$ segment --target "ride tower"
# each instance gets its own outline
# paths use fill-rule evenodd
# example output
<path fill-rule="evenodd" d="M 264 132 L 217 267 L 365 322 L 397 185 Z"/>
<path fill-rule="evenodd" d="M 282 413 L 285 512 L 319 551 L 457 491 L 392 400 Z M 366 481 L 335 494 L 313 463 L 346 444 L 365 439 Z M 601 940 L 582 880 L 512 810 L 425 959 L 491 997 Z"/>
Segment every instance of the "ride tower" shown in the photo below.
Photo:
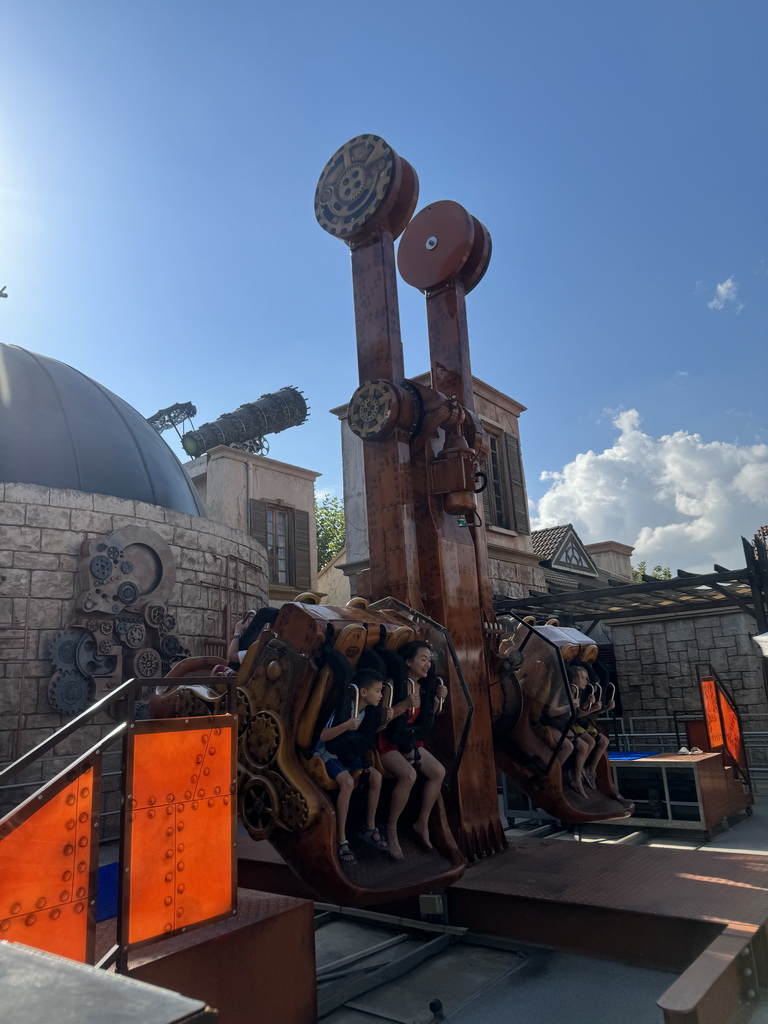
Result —
<path fill-rule="evenodd" d="M 466 296 L 481 280 L 491 259 L 491 238 L 486 228 L 455 201 L 434 202 L 410 220 L 418 199 L 418 179 L 411 165 L 377 135 L 360 135 L 345 144 L 327 161 L 315 193 L 315 215 L 321 227 L 350 247 L 360 385 L 349 402 L 348 424 L 364 443 L 370 568 L 357 592 L 375 604 L 390 597 L 440 624 L 449 633 L 455 653 L 449 667 L 449 700 L 430 745 L 447 766 L 449 784 L 444 795 L 451 828 L 463 853 L 471 859 L 493 855 L 506 846 L 498 811 L 492 727 L 492 679 L 499 679 L 485 635 L 494 631 L 484 532 L 476 497 L 483 475 L 478 468 L 487 453 L 487 439 L 473 408 Z M 425 294 L 432 380 L 429 387 L 405 378 L 397 290 L 397 267 L 405 281 Z M 394 242 L 402 234 L 396 266 Z"/>

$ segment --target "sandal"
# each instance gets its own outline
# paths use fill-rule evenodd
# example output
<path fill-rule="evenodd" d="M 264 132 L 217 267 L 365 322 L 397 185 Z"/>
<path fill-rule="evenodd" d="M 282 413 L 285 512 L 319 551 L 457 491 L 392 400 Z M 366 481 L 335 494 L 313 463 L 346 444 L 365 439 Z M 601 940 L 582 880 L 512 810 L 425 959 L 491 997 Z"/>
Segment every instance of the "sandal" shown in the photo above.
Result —
<path fill-rule="evenodd" d="M 353 865 L 357 863 L 356 857 L 349 847 L 349 842 L 345 840 L 338 843 L 338 853 L 340 862 L 344 865 Z"/>
<path fill-rule="evenodd" d="M 594 769 L 586 768 L 583 771 L 582 776 L 584 780 L 591 789 L 596 790 L 596 772 Z"/>
<path fill-rule="evenodd" d="M 360 840 L 377 850 L 384 851 L 388 850 L 388 843 L 380 833 L 376 827 L 368 829 L 365 829 L 359 833 Z"/>

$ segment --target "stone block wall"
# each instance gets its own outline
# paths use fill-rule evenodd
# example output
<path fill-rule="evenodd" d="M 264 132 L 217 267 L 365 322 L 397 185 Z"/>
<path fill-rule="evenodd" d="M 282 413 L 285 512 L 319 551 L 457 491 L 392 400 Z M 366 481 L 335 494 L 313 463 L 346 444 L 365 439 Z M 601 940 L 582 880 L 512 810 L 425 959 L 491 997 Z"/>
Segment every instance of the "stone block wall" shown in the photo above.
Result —
<path fill-rule="evenodd" d="M 767 728 L 760 721 L 768 712 L 761 657 L 751 637 L 756 631 L 754 619 L 740 612 L 610 626 L 625 716 L 646 714 L 655 715 L 671 714 L 673 710 L 699 710 L 701 706 L 697 684 L 697 663 L 710 663 L 738 703 L 741 713 L 759 717 L 744 724 L 751 729 Z"/>
<path fill-rule="evenodd" d="M 177 619 L 176 633 L 192 654 L 206 653 L 218 641 L 226 640 L 231 624 L 248 608 L 267 604 L 266 558 L 263 549 L 250 536 L 219 523 L 139 502 L 102 495 L 23 484 L 0 483 L 0 763 L 14 759 L 52 734 L 66 720 L 50 707 L 47 692 L 53 669 L 48 655 L 53 638 L 70 623 L 79 589 L 78 567 L 80 546 L 86 538 L 107 534 L 124 526 L 141 526 L 153 530 L 170 544 L 176 567 L 176 582 L 168 604 Z M 86 750 L 88 741 L 97 742 L 113 721 L 89 725 L 81 734 L 63 743 L 57 753 Z"/>

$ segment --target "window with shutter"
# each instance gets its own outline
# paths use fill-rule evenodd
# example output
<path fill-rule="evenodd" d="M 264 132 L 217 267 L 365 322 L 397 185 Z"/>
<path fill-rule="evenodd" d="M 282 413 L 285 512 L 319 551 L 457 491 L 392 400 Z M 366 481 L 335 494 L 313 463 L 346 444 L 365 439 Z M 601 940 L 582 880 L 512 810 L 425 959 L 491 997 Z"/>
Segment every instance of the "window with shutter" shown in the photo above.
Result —
<path fill-rule="evenodd" d="M 486 524 L 526 534 L 530 534 L 530 529 L 519 441 L 515 435 L 504 433 L 496 435 L 489 434 L 489 453 L 483 469 L 488 478 L 488 485 L 482 493 L 484 520 Z"/>

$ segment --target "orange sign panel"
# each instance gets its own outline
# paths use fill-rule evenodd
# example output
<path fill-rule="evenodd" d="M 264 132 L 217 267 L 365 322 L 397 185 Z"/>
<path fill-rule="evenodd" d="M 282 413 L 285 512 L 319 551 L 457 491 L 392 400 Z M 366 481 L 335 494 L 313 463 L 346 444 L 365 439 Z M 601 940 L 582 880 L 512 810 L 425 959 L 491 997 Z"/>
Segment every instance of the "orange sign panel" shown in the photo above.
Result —
<path fill-rule="evenodd" d="M 230 715 L 207 718 L 137 722 L 131 731 L 127 764 L 126 852 L 125 897 L 122 944 L 133 946 L 229 915 L 235 910 L 236 770 L 236 722 Z"/>
<path fill-rule="evenodd" d="M 738 765 L 745 766 L 746 761 L 739 721 L 735 712 L 723 695 L 719 694 L 725 733 L 725 745 L 728 752 Z"/>
<path fill-rule="evenodd" d="M 720 717 L 717 691 L 714 679 L 701 679 L 700 684 L 704 713 L 708 732 L 710 748 L 714 749 L 723 746 L 723 736 Z"/>
<path fill-rule="evenodd" d="M 20 943 L 81 962 L 90 963 L 93 959 L 98 858 L 98 837 L 93 834 L 97 824 L 101 759 L 97 754 L 90 756 L 52 781 L 0 821 L 0 938 Z"/>

